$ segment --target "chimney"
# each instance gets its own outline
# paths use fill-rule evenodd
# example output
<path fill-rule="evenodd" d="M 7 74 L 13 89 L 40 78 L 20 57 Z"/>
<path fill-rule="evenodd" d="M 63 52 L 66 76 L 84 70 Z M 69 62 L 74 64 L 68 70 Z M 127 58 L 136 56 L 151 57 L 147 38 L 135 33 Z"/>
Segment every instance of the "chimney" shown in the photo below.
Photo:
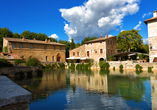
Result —
<path fill-rule="evenodd" d="M 153 13 L 153 17 L 157 17 L 157 11 L 154 11 Z"/>
<path fill-rule="evenodd" d="M 105 35 L 105 38 L 109 37 L 107 36 L 109 35 Z"/>
<path fill-rule="evenodd" d="M 102 38 L 102 36 L 99 37 Z"/>
<path fill-rule="evenodd" d="M 45 41 L 46 44 L 48 42 L 46 38 Z"/>
<path fill-rule="evenodd" d="M 35 38 L 32 40 L 37 40 Z"/>
<path fill-rule="evenodd" d="M 51 42 L 49 38 L 48 42 Z"/>
<path fill-rule="evenodd" d="M 23 35 L 22 41 L 25 41 L 25 37 Z"/>

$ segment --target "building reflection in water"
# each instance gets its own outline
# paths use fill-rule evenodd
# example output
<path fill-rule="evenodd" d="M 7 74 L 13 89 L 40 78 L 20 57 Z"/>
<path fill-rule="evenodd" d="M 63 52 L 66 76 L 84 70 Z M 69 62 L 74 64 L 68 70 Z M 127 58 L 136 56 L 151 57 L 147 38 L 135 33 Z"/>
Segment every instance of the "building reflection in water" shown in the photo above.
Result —
<path fill-rule="evenodd" d="M 99 73 L 99 71 L 95 71 L 94 74 L 95 75 L 87 74 L 80 73 L 78 74 L 71 74 L 70 77 L 70 83 L 71 85 L 75 85 L 79 86 L 84 89 L 88 91 L 89 92 L 93 92 L 104 93 L 108 93 L 108 86 L 107 75 L 105 75 L 101 76 Z"/>
<path fill-rule="evenodd" d="M 151 78 L 150 76 L 151 86 L 151 92 L 152 104 L 152 108 L 153 110 L 157 110 L 157 77 L 153 76 Z"/>

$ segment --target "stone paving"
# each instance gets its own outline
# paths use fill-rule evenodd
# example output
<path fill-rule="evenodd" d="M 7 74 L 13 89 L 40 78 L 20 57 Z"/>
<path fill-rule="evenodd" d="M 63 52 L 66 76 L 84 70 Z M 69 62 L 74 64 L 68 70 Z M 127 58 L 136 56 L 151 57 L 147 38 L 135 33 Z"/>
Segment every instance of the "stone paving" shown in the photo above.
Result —
<path fill-rule="evenodd" d="M 15 83 L 11 80 L 5 76 L 0 76 L 0 107 L 3 107 L 8 105 L 12 105 L 20 103 L 29 103 L 31 101 L 32 97 L 31 93 Z"/>

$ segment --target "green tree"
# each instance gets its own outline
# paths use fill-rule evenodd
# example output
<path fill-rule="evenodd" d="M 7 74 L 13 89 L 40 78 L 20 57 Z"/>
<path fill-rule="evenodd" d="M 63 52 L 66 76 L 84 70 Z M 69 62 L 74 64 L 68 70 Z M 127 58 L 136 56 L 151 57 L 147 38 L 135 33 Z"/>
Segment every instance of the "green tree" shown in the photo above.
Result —
<path fill-rule="evenodd" d="M 49 38 L 51 42 L 57 42 L 57 40 L 53 38 Z"/>
<path fill-rule="evenodd" d="M 69 42 L 65 40 L 59 40 L 58 42 L 62 44 L 65 44 L 66 46 L 65 50 L 66 48 L 66 58 L 70 57 L 69 56 L 70 43 L 71 42 Z"/>
<path fill-rule="evenodd" d="M 12 39 L 13 35 L 13 34 L 8 28 L 4 27 L 5 28 L 0 28 L 0 51 L 2 51 L 3 43 L 3 37 L 11 37 Z"/>
<path fill-rule="evenodd" d="M 92 37 L 88 37 L 90 36 L 86 37 L 82 40 L 81 45 L 82 45 L 87 41 L 93 40 L 98 38 L 94 36 Z"/>
<path fill-rule="evenodd" d="M 17 33 L 14 33 L 13 36 L 13 38 L 22 38 L 23 36 Z"/>
<path fill-rule="evenodd" d="M 29 30 L 25 31 L 24 31 L 20 34 L 23 36 L 27 39 L 33 39 Z"/>
<path fill-rule="evenodd" d="M 72 37 L 70 44 L 70 49 L 74 49 L 75 47 L 74 39 Z"/>
<path fill-rule="evenodd" d="M 125 51 L 130 51 L 128 52 L 133 51 L 139 51 L 141 48 L 143 43 L 141 35 L 140 35 L 138 30 L 137 30 L 131 29 L 133 30 L 127 30 L 119 33 L 119 35 L 117 37 L 117 45 L 118 43 L 117 48 L 124 52 Z"/>

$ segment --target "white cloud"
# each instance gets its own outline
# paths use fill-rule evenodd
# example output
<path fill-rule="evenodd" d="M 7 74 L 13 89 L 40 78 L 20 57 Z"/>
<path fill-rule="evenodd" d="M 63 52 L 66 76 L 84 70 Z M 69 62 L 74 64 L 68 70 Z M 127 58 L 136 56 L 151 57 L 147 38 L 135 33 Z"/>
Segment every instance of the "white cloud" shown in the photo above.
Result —
<path fill-rule="evenodd" d="M 138 27 L 140 27 L 142 22 L 140 21 L 139 20 L 139 24 L 138 24 L 133 28 L 137 30 L 137 29 L 140 30 L 142 29 Z"/>
<path fill-rule="evenodd" d="M 124 30 L 126 29 L 119 31 L 121 32 L 126 31 Z"/>
<path fill-rule="evenodd" d="M 51 38 L 59 39 L 59 36 L 55 34 L 50 35 L 52 36 L 48 36 Z"/>
<path fill-rule="evenodd" d="M 149 44 L 148 37 L 147 39 L 143 39 L 143 43 L 145 44 Z"/>
<path fill-rule="evenodd" d="M 109 34 L 108 37 L 112 37 L 114 35 Z"/>
<path fill-rule="evenodd" d="M 151 15 L 153 13 L 149 12 L 148 13 L 144 13 L 142 16 L 142 18 L 143 18 L 147 16 L 147 17 Z"/>
<path fill-rule="evenodd" d="M 69 37 L 69 39 L 80 40 L 84 38 L 84 37 L 91 36 L 89 37 L 95 36 L 99 37 L 101 32 L 102 32 L 103 35 L 109 34 L 110 32 L 110 30 L 116 30 L 116 27 L 119 26 L 119 27 L 122 25 L 123 19 L 125 16 L 131 14 L 129 15 L 135 14 L 139 9 L 139 5 L 138 7 L 139 2 L 138 1 L 140 0 L 89 0 L 82 5 L 83 6 L 78 6 L 68 9 L 60 9 L 61 15 L 66 21 L 64 28 L 65 32 Z"/>

